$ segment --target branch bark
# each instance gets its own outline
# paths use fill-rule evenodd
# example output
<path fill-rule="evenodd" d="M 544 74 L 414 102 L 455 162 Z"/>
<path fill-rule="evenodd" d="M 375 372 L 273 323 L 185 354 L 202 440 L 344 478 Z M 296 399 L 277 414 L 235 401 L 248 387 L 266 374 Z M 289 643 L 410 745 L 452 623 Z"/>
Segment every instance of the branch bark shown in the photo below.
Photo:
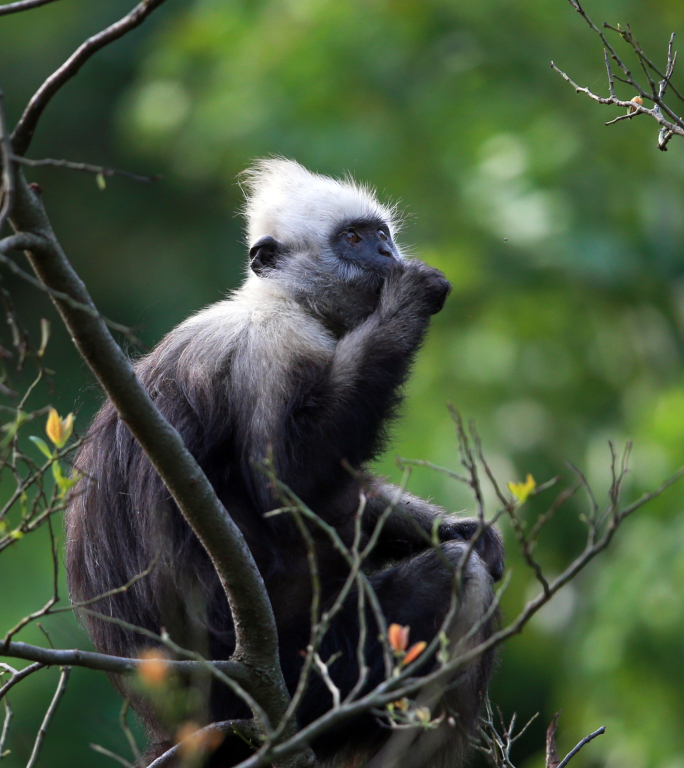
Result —
<path fill-rule="evenodd" d="M 33 236 L 26 243 L 33 249 L 26 254 L 38 278 L 50 289 L 71 298 L 68 302 L 53 292 L 52 297 L 80 353 L 114 403 L 120 416 L 140 443 L 188 522 L 209 554 L 228 598 L 235 622 L 236 648 L 234 659 L 254 669 L 249 690 L 266 712 L 270 722 L 262 724 L 268 730 L 279 722 L 290 701 L 279 664 L 277 633 L 272 609 L 260 574 L 242 535 L 217 497 L 210 483 L 176 431 L 161 415 L 137 378 L 129 361 L 99 316 L 85 286 L 69 263 L 53 231 L 41 201 L 26 182 L 21 169 L 15 175 L 15 198 L 10 220 L 17 234 Z"/>
<path fill-rule="evenodd" d="M 12 658 L 16 658 L 35 662 L 38 666 L 32 665 L 37 669 L 49 666 L 65 666 L 78 667 L 101 671 L 111 674 L 120 674 L 125 675 L 135 673 L 142 662 L 136 658 L 119 657 L 76 649 L 50 649 L 15 641 L 2 648 L 2 656 Z M 216 668 L 246 688 L 251 678 L 250 670 L 240 663 L 231 660 L 210 662 Z M 168 667 L 182 674 L 191 674 L 201 670 L 205 665 L 198 661 L 167 660 Z M 5 692 L 5 687 L 16 684 L 11 680 L 0 689 L 0 700 Z M 22 675 L 26 670 L 22 670 L 17 674 Z"/>
<path fill-rule="evenodd" d="M 15 154 L 24 155 L 30 144 L 42 112 L 52 98 L 68 80 L 75 76 L 86 61 L 95 53 L 110 43 L 118 39 L 142 23 L 150 13 L 162 4 L 165 0 L 142 0 L 129 14 L 87 40 L 43 83 L 30 100 L 12 135 L 12 143 Z"/>

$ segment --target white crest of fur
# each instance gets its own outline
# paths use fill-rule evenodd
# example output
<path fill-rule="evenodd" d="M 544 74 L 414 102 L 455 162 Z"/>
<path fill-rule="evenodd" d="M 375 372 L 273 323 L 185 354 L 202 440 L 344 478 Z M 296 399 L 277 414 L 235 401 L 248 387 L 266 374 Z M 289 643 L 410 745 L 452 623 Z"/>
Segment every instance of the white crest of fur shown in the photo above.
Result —
<path fill-rule="evenodd" d="M 393 237 L 398 227 L 395 208 L 380 204 L 374 191 L 366 186 L 358 184 L 350 178 L 338 180 L 311 172 L 295 161 L 281 158 L 259 160 L 241 176 L 247 198 L 244 210 L 247 220 L 247 237 L 249 247 L 263 236 L 270 236 L 287 246 L 309 243 L 319 250 L 327 246 L 329 238 L 337 226 L 346 221 L 379 218 L 389 226 Z"/>

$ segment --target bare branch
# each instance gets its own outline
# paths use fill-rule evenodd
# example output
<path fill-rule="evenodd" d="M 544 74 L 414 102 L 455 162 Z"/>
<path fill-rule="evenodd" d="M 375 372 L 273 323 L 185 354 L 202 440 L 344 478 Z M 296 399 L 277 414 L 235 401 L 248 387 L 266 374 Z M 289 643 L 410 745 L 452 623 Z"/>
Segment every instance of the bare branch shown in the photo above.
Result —
<path fill-rule="evenodd" d="M 130 728 L 127 721 L 127 715 L 130 704 L 127 698 L 124 702 L 120 711 L 119 717 L 120 725 L 133 754 L 135 763 L 138 764 L 141 756 L 141 753 L 137 743 L 135 737 Z"/>
<path fill-rule="evenodd" d="M 0 664 L 0 667 L 3 667 L 10 671 L 12 676 L 9 681 L 0 688 L 0 700 L 2 700 L 11 688 L 25 678 L 39 670 L 45 668 L 46 664 L 40 662 L 36 662 L 21 670 L 15 670 L 4 664 Z"/>
<path fill-rule="evenodd" d="M 68 294 L 48 287 L 35 277 L 19 267 L 12 259 L 8 258 L 5 254 L 11 251 L 34 251 L 47 246 L 38 236 L 27 233 L 20 233 L 0 240 L 0 262 L 9 268 L 11 272 L 56 300 L 62 301 L 74 309 L 78 309 L 102 320 L 109 328 L 122 334 L 138 347 L 142 346 L 142 342 L 135 336 L 130 328 L 102 316 L 94 307 L 75 300 Z"/>
<path fill-rule="evenodd" d="M 550 66 L 579 92 L 584 94 L 601 104 L 610 104 L 627 108 L 627 113 L 605 123 L 605 125 L 612 125 L 640 114 L 648 114 L 661 126 L 658 135 L 658 148 L 663 151 L 667 151 L 667 144 L 673 135 L 684 135 L 684 118 L 677 114 L 665 103 L 664 98 L 667 87 L 671 87 L 678 98 L 684 100 L 682 95 L 671 82 L 677 55 L 673 50 L 674 33 L 669 37 L 667 65 L 664 74 L 646 55 L 628 25 L 626 29 L 604 23 L 603 27 L 619 34 L 623 40 L 630 45 L 637 57 L 640 66 L 646 78 L 650 92 L 642 88 L 604 34 L 593 22 L 586 13 L 578 0 L 569 0 L 570 4 L 585 20 L 590 27 L 600 38 L 604 46 L 604 56 L 608 77 L 610 94 L 608 98 L 602 97 L 585 88 L 578 85 L 552 62 Z M 618 99 L 614 89 L 614 78 L 627 84 L 638 94 L 629 102 Z M 613 59 L 625 77 L 622 78 L 612 73 L 609 58 Z M 643 99 L 651 100 L 655 104 L 651 110 L 643 106 Z M 663 79 L 657 85 L 650 71 L 654 72 Z"/>
<path fill-rule="evenodd" d="M 20 642 L 12 642 L 0 650 L 1 656 L 38 662 L 16 673 L 21 678 L 45 666 L 61 666 L 65 665 L 102 671 L 106 673 L 128 675 L 136 673 L 140 665 L 145 663 L 137 658 L 120 657 L 74 649 L 63 650 L 59 649 L 49 649 Z M 183 675 L 190 675 L 199 671 L 208 663 L 237 682 L 248 684 L 250 675 L 243 665 L 238 662 L 230 660 L 214 661 L 201 663 L 194 660 L 168 660 L 168 667 Z M 0 690 L 0 698 L 17 682 L 12 679 Z"/>
<path fill-rule="evenodd" d="M 99 50 L 118 39 L 142 23 L 150 13 L 162 4 L 165 0 L 142 0 L 129 14 L 84 42 L 61 67 L 56 70 L 40 87 L 33 96 L 21 117 L 12 135 L 12 143 L 15 155 L 24 155 L 29 147 L 40 117 L 48 103 L 64 84 L 74 77 L 89 58 Z"/>
<path fill-rule="evenodd" d="M 0 88 L 0 170 L 1 174 L 0 187 L 0 234 L 12 208 L 14 197 L 14 173 L 11 159 L 12 155 L 12 147 L 6 120 L 4 100 L 4 94 Z"/>
<path fill-rule="evenodd" d="M 568 754 L 559 764 L 556 768 L 565 768 L 572 757 L 574 757 L 580 749 L 596 737 L 605 733 L 605 726 L 603 726 L 598 729 L 581 740 Z"/>
<path fill-rule="evenodd" d="M 244 738 L 257 740 L 260 737 L 251 720 L 231 720 L 214 723 L 203 728 L 194 734 L 190 738 L 215 734 L 237 733 Z M 182 748 L 183 741 L 173 747 L 149 764 L 148 768 L 161 768 L 170 764 Z"/>
<path fill-rule="evenodd" d="M 609 55 L 607 49 L 604 48 L 605 63 L 607 71 L 609 86 L 609 91 L 612 98 L 616 99 L 617 97 L 615 93 L 614 86 L 614 81 L 612 72 L 610 64 L 610 60 Z"/>
<path fill-rule="evenodd" d="M 111 177 L 117 175 L 128 178 L 137 182 L 150 183 L 160 180 L 163 177 L 159 174 L 151 176 L 144 176 L 123 170 L 102 166 L 85 163 L 68 161 L 63 159 L 55 159 L 47 158 L 35 160 L 13 154 L 9 156 L 12 161 L 32 168 L 39 167 L 54 167 L 67 169 L 96 175 L 104 177 Z"/>
<path fill-rule="evenodd" d="M 56 0 L 18 0 L 18 1 L 0 6 L 0 16 L 20 12 L 42 6 L 53 2 Z"/>
<path fill-rule="evenodd" d="M 90 743 L 89 746 L 94 751 L 109 757 L 125 767 L 126 768 L 135 768 L 134 764 L 124 758 L 116 753 L 98 744 Z"/>
<path fill-rule="evenodd" d="M 48 728 L 66 688 L 69 677 L 71 671 L 70 667 L 62 667 L 58 685 L 52 700 L 37 734 L 32 752 L 28 762 L 25 768 L 34 768 L 38 759 L 41 748 L 47 732 Z"/>
<path fill-rule="evenodd" d="M 43 608 L 21 619 L 19 623 L 7 632 L 0 646 L 0 653 L 10 641 L 12 637 L 27 625 L 37 619 L 49 615 L 66 612 L 70 612 L 90 606 L 114 595 L 126 592 L 139 581 L 149 575 L 157 563 L 159 555 L 155 557 L 150 565 L 143 571 L 136 575 L 125 584 L 107 591 L 87 600 L 59 608 L 52 608 L 59 600 L 57 593 L 57 571 L 58 565 L 56 551 L 54 545 L 54 538 L 50 527 L 53 557 L 53 569 L 54 591 L 53 596 Z"/>

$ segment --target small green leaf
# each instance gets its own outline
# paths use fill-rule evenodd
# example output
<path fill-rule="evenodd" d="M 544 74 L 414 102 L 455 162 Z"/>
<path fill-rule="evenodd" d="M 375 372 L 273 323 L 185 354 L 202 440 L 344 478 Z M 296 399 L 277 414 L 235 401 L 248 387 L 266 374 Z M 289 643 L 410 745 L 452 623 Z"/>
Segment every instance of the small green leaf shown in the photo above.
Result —
<path fill-rule="evenodd" d="M 29 438 L 49 460 L 53 459 L 53 455 L 49 447 L 45 441 L 40 438 L 36 436 L 30 436 Z"/>
<path fill-rule="evenodd" d="M 23 538 L 25 534 L 21 530 L 17 529 L 10 533 L 10 538 L 15 540 L 19 540 Z"/>
<path fill-rule="evenodd" d="M 97 174 L 96 179 L 97 185 L 100 190 L 103 191 L 106 189 L 106 181 L 104 176 L 101 172 Z"/>

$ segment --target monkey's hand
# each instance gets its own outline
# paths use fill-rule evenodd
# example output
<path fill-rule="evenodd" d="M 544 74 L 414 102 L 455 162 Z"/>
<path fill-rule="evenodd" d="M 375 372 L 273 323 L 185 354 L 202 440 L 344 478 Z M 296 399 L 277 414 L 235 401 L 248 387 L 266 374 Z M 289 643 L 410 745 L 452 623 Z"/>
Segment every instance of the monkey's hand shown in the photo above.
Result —
<path fill-rule="evenodd" d="M 492 526 L 487 526 L 477 538 L 474 549 L 487 567 L 492 579 L 496 582 L 502 578 L 504 571 L 504 550 L 500 532 Z M 440 524 L 438 531 L 440 541 L 454 540 L 471 541 L 477 534 L 479 523 L 477 518 L 450 518 Z"/>
<path fill-rule="evenodd" d="M 418 310 L 421 315 L 430 316 L 440 312 L 452 287 L 441 271 L 426 264 L 416 259 L 409 259 L 395 263 L 387 279 L 383 293 L 383 303 L 388 310 L 390 306 L 396 310 L 414 311 Z"/>

